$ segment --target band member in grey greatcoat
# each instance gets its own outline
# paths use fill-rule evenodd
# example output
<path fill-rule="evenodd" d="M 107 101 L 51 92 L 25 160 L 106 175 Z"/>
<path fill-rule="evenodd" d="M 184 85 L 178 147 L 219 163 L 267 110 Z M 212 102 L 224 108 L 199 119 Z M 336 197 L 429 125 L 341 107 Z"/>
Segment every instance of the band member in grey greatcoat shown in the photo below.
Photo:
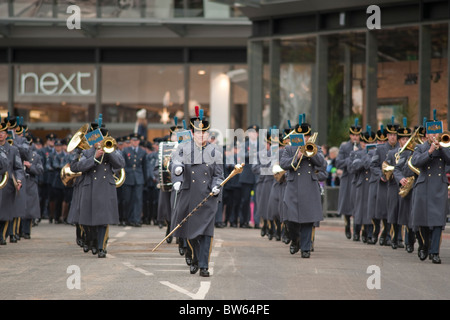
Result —
<path fill-rule="evenodd" d="M 107 153 L 100 149 L 97 143 L 90 149 L 83 153 L 79 161 L 70 163 L 72 172 L 83 172 L 84 177 L 79 196 L 79 222 L 85 229 L 90 228 L 87 232 L 90 242 L 91 249 L 93 254 L 98 253 L 98 258 L 104 258 L 106 255 L 106 244 L 108 237 L 108 228 L 110 224 L 118 224 L 119 218 L 116 186 L 114 176 L 114 170 L 121 170 L 126 164 L 121 152 L 117 150 Z M 109 134 L 106 128 L 100 128 L 104 138 Z"/>
<path fill-rule="evenodd" d="M 404 239 L 406 250 L 409 254 L 414 251 L 415 233 L 412 227 L 410 216 L 411 216 L 412 188 L 412 185 L 409 192 L 404 196 L 400 196 L 399 201 L 398 224 L 400 227 L 405 226 L 405 239 Z M 400 153 L 398 162 L 396 164 L 394 170 L 394 177 L 397 183 L 400 187 L 400 189 L 407 184 L 409 178 L 410 179 L 417 180 L 417 175 L 411 169 L 408 164 L 408 161 L 412 156 L 414 145 L 410 144 Z M 404 147 L 409 138 L 403 137 L 401 139 L 399 133 L 399 142 L 401 147 Z M 408 128 L 410 132 L 410 137 L 412 132 L 412 131 Z M 400 133 L 403 130 L 399 130 Z"/>
<path fill-rule="evenodd" d="M 269 239 L 272 239 L 273 233 L 272 226 L 269 220 L 269 203 L 270 193 L 274 179 L 273 175 L 271 172 L 271 130 L 268 130 L 265 139 L 265 147 L 257 153 L 257 163 L 252 165 L 252 171 L 258 178 L 257 183 L 256 181 L 257 187 L 255 193 L 259 215 L 263 222 L 263 225 L 261 229 L 261 236 L 269 235 Z"/>
<path fill-rule="evenodd" d="M 312 232 L 314 224 L 323 220 L 323 216 L 320 187 L 316 170 L 319 168 L 326 169 L 326 162 L 322 153 L 321 148 L 317 148 L 317 152 L 313 157 L 308 157 L 299 152 L 296 157 L 297 146 L 286 146 L 281 157 L 280 163 L 280 167 L 287 171 L 287 183 L 283 200 L 284 205 L 283 212 L 284 219 L 286 219 L 291 240 L 290 253 L 295 254 L 300 249 L 302 258 L 309 258 L 312 247 Z M 300 125 L 298 123 L 295 128 L 296 132 L 304 134 L 306 143 L 311 135 L 311 126 L 305 122 Z"/>
<path fill-rule="evenodd" d="M 353 214 L 354 204 L 354 193 L 352 189 L 352 182 L 354 178 L 354 174 L 350 173 L 348 169 L 351 163 L 350 156 L 350 152 L 360 149 L 359 143 L 360 139 L 361 128 L 358 124 L 358 119 L 355 119 L 355 124 L 349 128 L 349 134 L 350 140 L 341 144 L 338 155 L 336 158 L 336 168 L 342 170 L 342 175 L 340 179 L 340 184 L 338 200 L 338 213 L 342 216 L 344 216 L 345 222 L 345 234 L 348 239 L 351 239 L 351 230 L 350 219 Z"/>
<path fill-rule="evenodd" d="M 215 216 L 218 204 L 218 196 L 221 189 L 220 185 L 223 180 L 223 156 L 221 150 L 216 145 L 208 143 L 210 123 L 203 118 L 202 110 L 198 110 L 197 117 L 190 119 L 190 127 L 193 133 L 193 140 L 181 143 L 173 155 L 171 168 L 172 172 L 173 189 L 177 192 L 177 199 L 171 225 L 176 226 L 204 199 L 212 192 L 214 196 L 206 202 L 173 234 L 175 237 L 186 238 L 193 254 L 189 272 L 194 275 L 200 267 L 200 276 L 209 277 L 209 258 L 214 234 Z"/>
<path fill-rule="evenodd" d="M 354 185 L 355 189 L 355 207 L 353 219 L 354 224 L 353 241 L 360 241 L 360 232 L 362 237 L 363 243 L 367 242 L 367 232 L 366 228 L 371 224 L 368 214 L 368 200 L 371 174 L 370 169 L 371 156 L 366 148 L 366 145 L 374 143 L 376 138 L 376 134 L 370 130 L 370 126 L 366 132 L 361 133 L 361 139 L 360 141 L 361 149 L 351 152 L 350 156 L 353 160 L 350 166 L 351 171 L 355 173 L 356 181 Z"/>
<path fill-rule="evenodd" d="M 392 249 L 404 248 L 401 237 L 401 224 L 399 223 L 400 203 L 400 198 L 399 193 L 401 184 L 397 180 L 395 176 L 395 167 L 400 159 L 400 153 L 401 148 L 407 141 L 411 135 L 411 129 L 406 127 L 406 118 L 403 119 L 403 127 L 397 129 L 397 135 L 400 146 L 389 151 L 386 157 L 386 161 L 389 165 L 394 166 L 391 179 L 388 182 L 388 192 L 387 196 L 388 202 L 388 216 L 387 221 L 390 225 L 391 245 Z"/>
<path fill-rule="evenodd" d="M 423 246 L 419 252 L 419 256 L 420 260 L 425 260 L 429 253 L 433 263 L 441 263 L 439 252 L 442 230 L 446 224 L 446 218 L 448 211 L 448 182 L 445 170 L 445 166 L 450 164 L 450 148 L 440 146 L 438 142 L 439 134 L 432 134 L 427 131 L 427 141 L 416 146 L 411 161 L 412 165 L 420 170 L 420 173 L 414 187 L 412 205 L 412 221 L 413 225 L 419 227 L 420 235 L 423 242 Z"/>
<path fill-rule="evenodd" d="M 21 158 L 17 147 L 10 145 L 7 141 L 9 122 L 6 117 L 3 122 L 0 123 L 0 153 L 5 154 L 8 160 L 8 166 L 7 170 L 9 177 L 7 182 L 4 188 L 0 189 L 0 245 L 5 245 L 6 243 L 7 232 L 9 224 L 14 218 L 16 209 L 14 204 L 17 194 L 21 189 L 22 183 L 25 179 Z"/>
<path fill-rule="evenodd" d="M 388 141 L 385 143 L 377 146 L 376 150 L 372 158 L 371 165 L 371 170 L 375 173 L 378 178 L 377 195 L 375 214 L 373 220 L 376 226 L 382 222 L 383 222 L 383 228 L 381 232 L 379 245 L 390 245 L 389 226 L 387 222 L 387 213 L 388 209 L 387 202 L 387 179 L 382 170 L 382 165 L 386 158 L 388 152 L 393 149 L 398 149 L 397 134 L 398 124 L 394 124 L 394 119 L 392 119 L 391 123 L 386 126 Z M 378 239 L 376 234 L 374 232 L 374 242 Z"/>
<path fill-rule="evenodd" d="M 25 174 L 26 180 L 26 209 L 27 207 L 26 213 L 21 224 L 21 237 L 28 239 L 30 238 L 32 225 L 34 219 L 38 219 L 41 217 L 40 204 L 40 200 L 38 190 L 38 177 L 43 174 L 44 171 L 41 158 L 37 151 L 33 149 L 30 161 L 24 161 Z"/>

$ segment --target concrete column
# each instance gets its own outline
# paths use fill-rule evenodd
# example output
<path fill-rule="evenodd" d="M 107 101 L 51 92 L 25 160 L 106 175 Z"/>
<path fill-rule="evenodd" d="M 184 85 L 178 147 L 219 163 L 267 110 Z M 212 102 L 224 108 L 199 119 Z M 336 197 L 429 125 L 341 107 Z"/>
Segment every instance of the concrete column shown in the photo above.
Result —
<path fill-rule="evenodd" d="M 422 118 L 426 117 L 430 120 L 430 113 L 431 83 L 430 79 L 431 75 L 431 30 L 430 26 L 425 25 L 421 25 L 419 31 L 419 73 L 418 77 L 419 85 L 419 103 L 418 118 L 420 123 Z"/>
<path fill-rule="evenodd" d="M 366 55 L 365 78 L 365 85 L 366 89 L 365 96 L 365 108 L 363 114 L 363 129 L 368 124 L 373 128 L 378 128 L 377 115 L 377 72 L 378 56 L 377 58 L 378 47 L 376 35 L 376 31 L 371 31 L 367 30 L 366 33 Z"/>
<path fill-rule="evenodd" d="M 8 112 L 12 115 L 14 115 L 14 101 L 15 99 L 14 90 L 16 87 L 14 71 L 15 72 L 14 64 L 13 66 L 12 61 L 12 50 L 10 47 L 8 50 L 8 93 L 7 91 L 8 97 Z"/>
<path fill-rule="evenodd" d="M 316 38 L 316 55 L 314 87 L 314 91 L 315 96 L 312 100 L 316 102 L 316 106 L 313 105 L 311 109 L 311 123 L 313 132 L 318 132 L 318 144 L 325 144 L 328 139 L 328 84 L 328 36 L 322 35 L 318 35 Z"/>
<path fill-rule="evenodd" d="M 270 79 L 270 125 L 276 125 L 278 129 L 281 126 L 280 121 L 280 66 L 281 60 L 280 55 L 281 49 L 281 45 L 279 40 L 270 40 L 269 55 Z"/>
<path fill-rule="evenodd" d="M 220 134 L 218 138 L 220 143 L 223 144 L 223 139 L 226 134 L 226 129 L 230 129 L 230 79 L 226 74 L 222 72 L 221 67 L 211 67 L 210 86 L 210 112 L 211 114 L 210 118 L 211 128 L 218 130 Z"/>
<path fill-rule="evenodd" d="M 262 125 L 263 90 L 263 41 L 249 41 L 247 54 L 247 58 L 249 81 L 248 95 L 247 118 L 247 126 L 253 124 Z"/>

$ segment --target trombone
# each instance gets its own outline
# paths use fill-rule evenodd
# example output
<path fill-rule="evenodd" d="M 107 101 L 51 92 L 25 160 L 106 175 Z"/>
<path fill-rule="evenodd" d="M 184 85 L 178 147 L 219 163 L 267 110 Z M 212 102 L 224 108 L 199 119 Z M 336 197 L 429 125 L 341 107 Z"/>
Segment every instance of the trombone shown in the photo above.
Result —
<path fill-rule="evenodd" d="M 317 154 L 318 149 L 315 143 L 316 140 L 319 133 L 315 132 L 308 141 L 305 145 L 301 146 L 298 147 L 295 153 L 291 163 L 291 166 L 296 172 L 302 160 L 303 156 L 310 157 L 312 157 Z M 298 162 L 295 166 L 294 164 L 298 155 L 300 151 L 301 153 L 299 160 L 298 158 Z"/>

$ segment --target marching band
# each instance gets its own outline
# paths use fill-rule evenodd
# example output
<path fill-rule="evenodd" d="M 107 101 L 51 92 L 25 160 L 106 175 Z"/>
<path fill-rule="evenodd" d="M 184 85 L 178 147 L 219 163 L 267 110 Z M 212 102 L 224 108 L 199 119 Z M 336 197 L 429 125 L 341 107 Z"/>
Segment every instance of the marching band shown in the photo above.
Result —
<path fill-rule="evenodd" d="M 196 116 L 182 126 L 175 121 L 166 140 L 159 139 L 152 145 L 135 133 L 115 139 L 111 137 L 101 117 L 85 125 L 66 140 L 49 133 L 45 146 L 30 133 L 20 117 L 9 116 L 0 120 L 0 238 L 0 245 L 15 243 L 22 238 L 31 239 L 31 228 L 45 217 L 52 223 L 68 223 L 76 226 L 76 244 L 102 259 L 106 256 L 109 225 L 141 226 L 142 222 L 167 225 L 164 241 L 170 244 L 175 236 L 180 255 L 184 256 L 191 274 L 199 273 L 203 277 L 209 277 L 208 267 L 215 227 L 223 227 L 224 223 L 217 223 L 217 212 L 222 209 L 232 227 L 249 228 L 250 210 L 253 214 L 255 229 L 261 224 L 261 236 L 288 244 L 290 254 L 300 253 L 301 258 L 309 258 L 314 250 L 315 231 L 324 217 L 322 206 L 323 185 L 328 177 L 326 156 L 316 141 L 318 133 L 307 122 L 304 114 L 299 117 L 299 123 L 275 136 L 270 129 L 263 142 L 248 139 L 240 145 L 221 147 L 209 141 L 210 124 L 203 114 L 203 110 L 196 108 Z M 404 119 L 402 128 L 392 119 L 390 123 L 376 131 L 369 126 L 363 131 L 357 120 L 349 129 L 349 140 L 341 144 L 334 164 L 341 171 L 338 204 L 338 212 L 345 221 L 344 233 L 346 238 L 372 245 L 378 244 L 394 248 L 404 248 L 409 253 L 414 252 L 414 244 L 418 243 L 417 253 L 420 260 L 430 259 L 434 263 L 440 264 L 439 248 L 448 210 L 448 182 L 446 174 L 450 161 L 450 133 L 428 130 L 428 121 L 412 130 Z M 247 187 L 242 193 L 234 191 L 240 183 Z M 231 155 L 238 167 L 225 162 Z M 250 126 L 256 135 L 260 127 Z M 244 193 L 249 199 L 241 198 Z"/>

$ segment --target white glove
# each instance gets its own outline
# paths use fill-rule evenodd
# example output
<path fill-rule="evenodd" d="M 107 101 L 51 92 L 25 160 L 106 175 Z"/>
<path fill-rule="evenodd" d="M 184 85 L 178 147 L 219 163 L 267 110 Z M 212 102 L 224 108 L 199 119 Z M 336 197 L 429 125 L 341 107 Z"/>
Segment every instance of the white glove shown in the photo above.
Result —
<path fill-rule="evenodd" d="M 220 188 L 216 186 L 213 187 L 211 192 L 212 192 L 214 196 L 217 196 L 220 192 Z"/>
<path fill-rule="evenodd" d="M 178 176 L 182 174 L 183 170 L 184 169 L 180 166 L 179 166 L 175 168 L 174 172 L 176 176 Z"/>
<path fill-rule="evenodd" d="M 175 182 L 173 185 L 173 189 L 176 191 L 179 191 L 181 186 L 181 182 L 177 181 L 179 182 Z"/>

